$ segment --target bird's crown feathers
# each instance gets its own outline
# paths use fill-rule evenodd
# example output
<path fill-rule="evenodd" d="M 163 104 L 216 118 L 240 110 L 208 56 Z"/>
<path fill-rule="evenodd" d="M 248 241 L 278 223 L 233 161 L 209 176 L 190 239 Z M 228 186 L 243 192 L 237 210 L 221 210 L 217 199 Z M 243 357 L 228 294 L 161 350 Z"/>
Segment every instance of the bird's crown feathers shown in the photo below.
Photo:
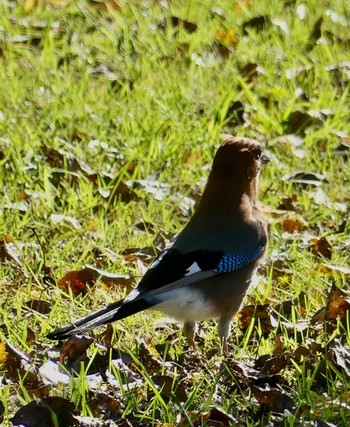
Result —
<path fill-rule="evenodd" d="M 223 142 L 221 146 L 222 147 L 230 146 L 233 147 L 238 151 L 242 152 L 246 152 L 248 151 L 253 152 L 257 150 L 262 150 L 262 144 L 258 141 L 250 138 L 244 137 L 235 137 L 229 134 L 221 134 L 220 136 Z"/>

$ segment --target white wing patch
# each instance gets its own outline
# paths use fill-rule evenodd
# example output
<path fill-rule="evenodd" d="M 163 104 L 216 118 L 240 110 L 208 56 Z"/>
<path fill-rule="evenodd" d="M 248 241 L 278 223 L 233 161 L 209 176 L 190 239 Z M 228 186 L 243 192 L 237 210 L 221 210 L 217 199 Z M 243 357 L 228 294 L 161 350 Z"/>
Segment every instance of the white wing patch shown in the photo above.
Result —
<path fill-rule="evenodd" d="M 124 303 L 129 302 L 137 298 L 140 294 L 140 293 L 136 287 L 135 289 L 134 289 L 125 297 L 124 302 Z"/>
<path fill-rule="evenodd" d="M 149 269 L 152 269 L 157 267 L 162 260 L 164 256 L 168 253 L 169 249 L 166 249 L 162 252 L 161 252 L 159 256 L 154 261 L 150 266 Z"/>
<path fill-rule="evenodd" d="M 201 269 L 195 261 L 186 271 L 185 276 L 187 277 L 197 273 L 203 270 L 201 270 Z"/>

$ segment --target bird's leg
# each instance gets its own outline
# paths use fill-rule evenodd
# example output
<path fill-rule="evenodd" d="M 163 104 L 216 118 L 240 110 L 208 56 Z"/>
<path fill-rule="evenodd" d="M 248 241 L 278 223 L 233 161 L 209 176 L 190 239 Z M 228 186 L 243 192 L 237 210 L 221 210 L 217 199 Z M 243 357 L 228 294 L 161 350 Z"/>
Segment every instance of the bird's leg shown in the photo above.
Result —
<path fill-rule="evenodd" d="M 193 350 L 197 351 L 197 347 L 195 342 L 194 339 L 196 330 L 196 326 L 195 322 L 185 321 L 183 327 L 183 334 L 187 339 L 189 343 L 189 344 L 193 349 Z"/>
<path fill-rule="evenodd" d="M 222 342 L 222 346 L 224 354 L 227 356 L 228 354 L 228 348 L 227 341 L 230 335 L 231 331 L 231 319 L 221 318 L 219 319 L 218 328 L 218 334 Z"/>
<path fill-rule="evenodd" d="M 228 348 L 227 339 L 225 338 L 223 338 L 222 343 L 222 347 L 224 355 L 227 356 L 229 355 Z"/>

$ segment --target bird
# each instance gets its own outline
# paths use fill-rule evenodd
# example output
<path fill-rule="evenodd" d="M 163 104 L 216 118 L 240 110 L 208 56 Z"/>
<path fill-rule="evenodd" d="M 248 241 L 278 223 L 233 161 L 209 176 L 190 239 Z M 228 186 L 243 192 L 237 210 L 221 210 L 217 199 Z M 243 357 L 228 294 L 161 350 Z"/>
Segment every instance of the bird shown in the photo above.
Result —
<path fill-rule="evenodd" d="M 259 264 L 266 254 L 268 242 L 267 223 L 258 199 L 259 180 L 261 167 L 270 160 L 263 152 L 263 143 L 250 138 L 223 134 L 221 144 L 215 154 L 207 182 L 197 208 L 189 222 L 170 245 L 161 253 L 150 266 L 136 288 L 123 299 L 68 324 L 48 334 L 48 339 L 61 340 L 69 338 L 78 333 L 85 333 L 99 326 L 122 319 L 143 310 L 154 309 L 183 322 L 183 333 L 192 347 L 196 348 L 195 340 L 196 322 L 212 319 L 218 319 L 218 334 L 226 350 L 231 330 L 231 321 L 240 308 Z"/>

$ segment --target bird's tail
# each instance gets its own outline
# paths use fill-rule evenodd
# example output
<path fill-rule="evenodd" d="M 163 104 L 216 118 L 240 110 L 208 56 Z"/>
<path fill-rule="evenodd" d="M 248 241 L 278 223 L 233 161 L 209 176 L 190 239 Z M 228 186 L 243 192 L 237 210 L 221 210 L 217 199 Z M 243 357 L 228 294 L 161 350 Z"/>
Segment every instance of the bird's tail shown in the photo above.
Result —
<path fill-rule="evenodd" d="M 100 310 L 94 312 L 62 327 L 48 334 L 47 338 L 55 340 L 60 340 L 68 338 L 78 333 L 84 333 L 103 325 L 118 320 L 136 313 L 151 306 L 144 301 L 144 300 L 140 299 L 136 301 L 125 302 L 122 300 L 114 303 Z"/>

